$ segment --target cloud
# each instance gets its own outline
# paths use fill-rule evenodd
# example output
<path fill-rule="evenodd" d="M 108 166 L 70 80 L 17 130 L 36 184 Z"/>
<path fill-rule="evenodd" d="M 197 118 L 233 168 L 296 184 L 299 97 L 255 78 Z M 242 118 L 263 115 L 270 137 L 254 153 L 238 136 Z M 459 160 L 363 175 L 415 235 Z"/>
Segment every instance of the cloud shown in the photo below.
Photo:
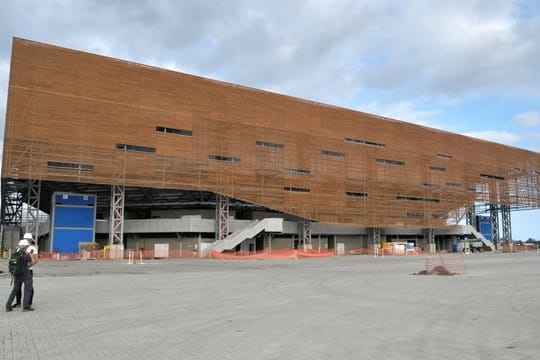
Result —
<path fill-rule="evenodd" d="M 536 127 L 536 126 L 540 125 L 540 111 L 530 111 L 528 112 L 520 113 L 514 117 L 513 122 L 517 124 L 519 127 L 526 128 Z"/>
<path fill-rule="evenodd" d="M 468 132 L 463 134 L 463 135 L 472 137 L 488 141 L 496 142 L 497 143 L 509 145 L 513 145 L 517 143 L 521 140 L 521 137 L 515 134 L 505 131 L 500 131 L 489 130 L 485 131 Z"/>
<path fill-rule="evenodd" d="M 520 1 L 478 1 L 458 0 L 441 4 L 419 1 L 408 2 L 406 6 L 391 0 L 365 1 L 262 1 L 232 0 L 224 2 L 186 0 L 181 2 L 169 0 L 137 2 L 137 7 L 128 1 L 88 1 L 84 2 L 42 1 L 38 5 L 28 0 L 9 1 L 0 17 L 4 43 L 1 56 L 7 57 L 7 36 L 15 35 L 140 62 L 188 70 L 201 75 L 320 101 L 342 105 L 359 92 L 377 90 L 394 95 L 393 102 L 425 97 L 445 99 L 470 96 L 485 92 L 506 96 L 515 95 L 540 96 L 540 74 L 536 69 L 536 61 L 540 56 L 540 18 L 533 13 L 526 17 L 517 17 Z"/>

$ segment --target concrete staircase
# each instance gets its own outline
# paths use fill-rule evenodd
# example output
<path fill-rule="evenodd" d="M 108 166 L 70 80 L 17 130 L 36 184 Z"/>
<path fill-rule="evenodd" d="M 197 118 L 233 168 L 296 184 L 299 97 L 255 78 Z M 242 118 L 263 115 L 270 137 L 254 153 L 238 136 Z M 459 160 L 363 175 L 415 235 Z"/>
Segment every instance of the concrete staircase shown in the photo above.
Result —
<path fill-rule="evenodd" d="M 238 230 L 221 240 L 216 241 L 211 245 L 205 249 L 205 255 L 212 251 L 212 250 L 220 252 L 232 249 L 245 240 L 255 237 L 262 231 L 278 233 L 283 232 L 283 218 L 266 218 L 261 220 L 255 220 L 248 224 L 245 228 Z"/>
<path fill-rule="evenodd" d="M 482 241 L 483 244 L 487 246 L 493 251 L 495 251 L 495 246 L 492 241 L 491 241 L 487 239 L 479 232 L 473 227 L 469 225 L 465 225 L 466 230 L 470 232 L 475 238 L 481 241 Z"/>

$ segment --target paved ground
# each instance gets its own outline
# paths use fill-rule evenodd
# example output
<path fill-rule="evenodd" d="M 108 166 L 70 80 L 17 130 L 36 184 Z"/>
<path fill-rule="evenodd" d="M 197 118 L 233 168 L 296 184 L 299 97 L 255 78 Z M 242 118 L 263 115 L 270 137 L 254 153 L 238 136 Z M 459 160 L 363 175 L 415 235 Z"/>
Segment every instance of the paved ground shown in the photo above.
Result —
<path fill-rule="evenodd" d="M 240 261 L 194 260 L 149 261 L 139 265 L 129 265 L 124 262 L 41 262 L 35 276 L 35 312 L 0 312 L 0 359 L 326 359 L 538 359 L 540 351 L 540 254 L 473 254 L 465 257 L 466 273 L 458 276 L 414 276 L 410 274 L 423 269 L 424 256 L 375 259 L 369 256 L 355 256 L 321 259 L 278 261 Z M 8 277 L 0 275 L 0 300 L 5 303 L 10 287 Z M 1 260 L 0 269 L 7 269 L 7 261 Z"/>

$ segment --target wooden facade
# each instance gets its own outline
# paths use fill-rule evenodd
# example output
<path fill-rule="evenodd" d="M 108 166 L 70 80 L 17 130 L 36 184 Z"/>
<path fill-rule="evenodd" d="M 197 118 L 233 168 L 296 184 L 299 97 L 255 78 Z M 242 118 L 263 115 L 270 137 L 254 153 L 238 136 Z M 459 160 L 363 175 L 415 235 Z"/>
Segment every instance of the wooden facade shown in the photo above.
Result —
<path fill-rule="evenodd" d="M 441 228 L 448 222 L 448 216 L 472 205 L 475 201 L 529 208 L 539 208 L 540 154 L 377 116 L 203 78 L 16 38 L 13 43 L 4 144 L 2 175 L 3 179 L 39 179 L 51 181 L 210 191 L 316 221 L 335 224 L 375 227 L 406 227 Z"/>

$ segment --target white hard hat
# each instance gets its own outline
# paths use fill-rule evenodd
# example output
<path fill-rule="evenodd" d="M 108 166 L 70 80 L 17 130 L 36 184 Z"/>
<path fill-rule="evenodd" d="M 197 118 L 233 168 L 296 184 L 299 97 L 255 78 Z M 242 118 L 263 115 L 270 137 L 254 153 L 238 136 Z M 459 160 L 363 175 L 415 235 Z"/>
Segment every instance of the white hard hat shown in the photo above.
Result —
<path fill-rule="evenodd" d="M 30 244 L 28 240 L 27 239 L 23 239 L 19 241 L 18 246 L 29 246 Z"/>
<path fill-rule="evenodd" d="M 33 238 L 32 233 L 26 233 L 23 235 L 23 239 L 29 240 L 33 240 Z"/>

